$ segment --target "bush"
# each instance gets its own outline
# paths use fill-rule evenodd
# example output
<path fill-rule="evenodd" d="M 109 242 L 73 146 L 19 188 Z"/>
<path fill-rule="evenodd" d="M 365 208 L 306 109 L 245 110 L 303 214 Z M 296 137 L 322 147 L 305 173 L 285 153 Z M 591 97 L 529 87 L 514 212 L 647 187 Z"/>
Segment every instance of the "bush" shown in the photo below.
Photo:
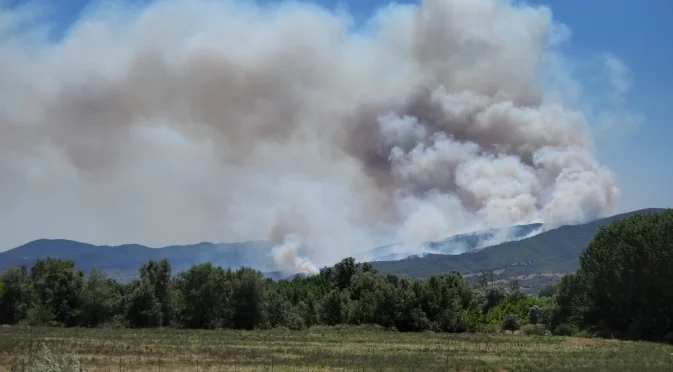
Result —
<path fill-rule="evenodd" d="M 479 327 L 478 331 L 481 332 L 489 334 L 497 333 L 500 331 L 500 327 L 496 325 L 490 324 L 485 324 L 480 327 Z"/>
<path fill-rule="evenodd" d="M 312 332 L 321 333 L 329 332 L 331 329 L 331 327 L 323 325 L 314 325 L 310 327 L 309 326 L 309 330 Z"/>
<path fill-rule="evenodd" d="M 562 324 L 561 324 L 555 328 L 553 333 L 556 335 L 561 336 L 570 336 L 574 335 L 577 331 L 576 327 L 564 323 Z"/>
<path fill-rule="evenodd" d="M 111 329 L 124 329 L 128 327 L 128 320 L 127 322 L 123 315 L 117 314 L 109 321 L 100 325 L 100 328 Z"/>
<path fill-rule="evenodd" d="M 361 324 L 356 327 L 357 330 L 363 332 L 379 332 L 386 331 L 386 328 L 380 325 L 376 324 Z"/>
<path fill-rule="evenodd" d="M 40 349 L 32 363 L 28 366 L 27 371 L 30 372 L 83 372 L 84 370 L 77 357 L 73 355 L 67 356 L 59 356 L 55 355 L 42 343 Z"/>
<path fill-rule="evenodd" d="M 486 321 L 491 324 L 500 325 L 504 319 L 506 315 L 511 314 L 516 315 L 519 320 L 524 320 L 528 318 L 530 309 L 535 306 L 541 307 L 545 305 L 544 301 L 534 298 L 527 297 L 518 292 L 507 296 L 495 307 L 486 315 Z"/>
<path fill-rule="evenodd" d="M 551 317 L 553 313 L 553 309 L 552 305 L 547 307 L 541 307 L 538 311 L 538 315 L 537 313 L 538 319 L 537 324 L 543 325 L 547 328 L 549 328 L 550 327 Z"/>
<path fill-rule="evenodd" d="M 257 325 L 254 329 L 259 330 L 269 330 L 273 328 L 270 322 L 267 320 L 268 321 L 264 321 Z"/>
<path fill-rule="evenodd" d="M 287 322 L 287 327 L 291 330 L 296 330 L 294 331 L 302 330 L 307 327 L 306 326 L 304 320 L 300 315 L 294 312 L 292 312 L 288 315 Z"/>
<path fill-rule="evenodd" d="M 529 323 L 535 325 L 539 323 L 540 321 L 540 315 L 541 309 L 539 306 L 535 305 L 529 309 L 528 315 L 528 319 Z"/>
<path fill-rule="evenodd" d="M 557 292 L 558 288 L 557 284 L 551 284 L 546 286 L 538 293 L 538 297 L 545 297 L 550 298 L 554 296 Z"/>
<path fill-rule="evenodd" d="M 525 335 L 534 336 L 541 336 L 545 335 L 547 331 L 546 330 L 543 325 L 535 324 L 527 324 L 522 327 L 522 331 Z"/>
<path fill-rule="evenodd" d="M 504 317 L 502 322 L 501 325 L 501 329 L 507 331 L 512 331 L 512 332 L 520 329 L 520 322 L 518 317 L 514 314 L 509 314 Z"/>
<path fill-rule="evenodd" d="M 583 338 L 592 338 L 593 336 L 589 331 L 585 330 L 579 330 L 575 332 L 574 332 L 572 336 L 574 337 Z"/>
<path fill-rule="evenodd" d="M 60 326 L 55 320 L 53 313 L 40 303 L 38 303 L 27 311 L 27 316 L 26 323 L 31 326 Z"/>

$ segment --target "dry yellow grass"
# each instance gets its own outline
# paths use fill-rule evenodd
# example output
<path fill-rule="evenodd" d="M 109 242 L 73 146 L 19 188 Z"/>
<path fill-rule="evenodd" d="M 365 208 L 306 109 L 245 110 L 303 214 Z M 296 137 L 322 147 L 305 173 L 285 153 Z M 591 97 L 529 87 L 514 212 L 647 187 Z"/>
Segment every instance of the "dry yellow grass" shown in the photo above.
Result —
<path fill-rule="evenodd" d="M 141 330 L 30 328 L 0 328 L 0 371 L 9 371 L 27 364 L 40 344 L 45 343 L 54 353 L 76 353 L 88 371 L 353 371 L 621 371 L 671 371 L 671 346 L 650 343 L 556 337 L 531 337 L 516 335 L 398 333 L 354 327 L 320 328 L 297 332 L 282 330 L 260 331 L 202 331 L 165 329 Z"/>

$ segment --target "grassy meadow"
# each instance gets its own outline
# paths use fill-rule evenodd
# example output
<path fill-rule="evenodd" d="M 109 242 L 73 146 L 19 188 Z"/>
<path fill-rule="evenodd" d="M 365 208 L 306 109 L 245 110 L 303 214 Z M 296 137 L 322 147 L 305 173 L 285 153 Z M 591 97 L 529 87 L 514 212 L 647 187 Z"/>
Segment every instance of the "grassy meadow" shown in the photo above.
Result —
<path fill-rule="evenodd" d="M 125 329 L 43 328 L 8 327 L 0 329 L 0 371 L 22 370 L 28 365 L 42 342 L 56 354 L 76 353 L 87 371 L 671 371 L 672 347 L 654 343 L 560 337 L 493 334 L 463 334 L 399 333 L 353 327 L 315 328 L 304 331 L 273 330 L 269 331 L 201 331 L 162 329 L 134 330 Z"/>

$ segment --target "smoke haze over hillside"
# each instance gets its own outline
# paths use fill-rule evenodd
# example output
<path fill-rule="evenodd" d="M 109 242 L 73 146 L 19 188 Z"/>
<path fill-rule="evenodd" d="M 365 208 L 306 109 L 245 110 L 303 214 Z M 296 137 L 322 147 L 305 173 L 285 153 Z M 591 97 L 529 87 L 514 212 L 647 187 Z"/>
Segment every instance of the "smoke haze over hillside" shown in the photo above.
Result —
<path fill-rule="evenodd" d="M 347 16 L 303 3 L 255 7 L 238 2 L 186 1 L 160 1 L 141 9 L 112 4 L 87 14 L 57 44 L 43 40 L 40 29 L 29 27 L 32 13 L 22 9 L 1 13 L 0 76 L 0 235 L 6 248 L 39 237 L 64 237 L 105 244 L 132 242 L 155 245 L 268 239 L 292 245 L 273 252 L 280 265 L 312 265 L 295 255 L 299 236 L 310 261 L 321 265 L 391 241 L 422 242 L 470 231 L 530 222 L 585 221 L 611 213 L 619 194 L 612 174 L 595 159 L 586 116 L 566 99 L 559 47 L 568 37 L 568 30 L 554 21 L 550 9 L 518 5 L 502 0 L 427 0 L 417 6 L 392 5 L 379 10 L 365 28 L 354 30 Z M 615 89 L 624 90 L 629 86 L 618 81 Z"/>

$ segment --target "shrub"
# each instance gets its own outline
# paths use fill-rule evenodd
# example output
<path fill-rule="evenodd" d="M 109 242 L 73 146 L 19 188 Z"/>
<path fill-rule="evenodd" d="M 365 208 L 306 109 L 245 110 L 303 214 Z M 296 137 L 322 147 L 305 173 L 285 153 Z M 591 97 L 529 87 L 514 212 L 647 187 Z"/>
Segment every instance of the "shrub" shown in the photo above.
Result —
<path fill-rule="evenodd" d="M 566 324 L 567 323 L 562 323 L 554 329 L 554 334 L 560 336 L 570 336 L 574 335 L 577 331 L 577 330 L 574 326 Z"/>
<path fill-rule="evenodd" d="M 546 306 L 548 307 L 543 307 L 539 308 L 537 316 L 538 316 L 537 323 L 538 324 L 543 325 L 547 328 L 549 328 L 551 320 L 551 317 L 553 313 L 553 306 Z"/>
<path fill-rule="evenodd" d="M 522 331 L 525 335 L 534 336 L 542 336 L 546 334 L 546 330 L 543 325 L 535 324 L 527 324 L 522 327 Z"/>
<path fill-rule="evenodd" d="M 512 331 L 512 332 L 520 329 L 520 322 L 518 317 L 514 314 L 509 314 L 504 317 L 502 322 L 501 325 L 501 329 L 504 330 L 508 331 Z"/>
<path fill-rule="evenodd" d="M 516 315 L 520 321 L 528 318 L 530 309 L 535 306 L 541 307 L 545 305 L 544 301 L 539 299 L 527 297 L 519 293 L 508 295 L 508 296 L 489 312 L 486 316 L 486 321 L 491 324 L 500 325 L 504 319 L 506 315 L 511 314 Z"/>
<path fill-rule="evenodd" d="M 32 372 L 83 372 L 84 370 L 77 357 L 73 355 L 63 356 L 55 355 L 42 343 L 40 349 L 32 363 L 28 366 L 27 371 Z"/>
<path fill-rule="evenodd" d="M 113 329 L 124 329 L 128 327 L 128 321 L 125 319 L 123 315 L 119 314 L 117 314 L 109 321 L 100 325 L 100 328 Z"/>
<path fill-rule="evenodd" d="M 262 322 L 255 327 L 255 329 L 260 330 L 269 330 L 273 328 L 271 324 L 268 320 Z"/>
<path fill-rule="evenodd" d="M 320 333 L 329 332 L 331 329 L 331 327 L 323 325 L 314 325 L 309 328 L 310 331 Z"/>
<path fill-rule="evenodd" d="M 535 325 L 539 323 L 540 321 L 540 315 L 541 309 L 539 306 L 535 305 L 529 309 L 528 315 L 528 319 L 529 323 Z"/>
<path fill-rule="evenodd" d="M 479 329 L 479 331 L 484 333 L 491 334 L 496 333 L 500 331 L 500 327 L 492 324 L 483 324 Z"/>
<path fill-rule="evenodd" d="M 357 331 L 372 332 L 379 332 L 386 331 L 386 328 L 380 325 L 376 324 L 361 324 L 356 327 Z"/>
<path fill-rule="evenodd" d="M 579 331 L 575 331 L 572 335 L 573 337 L 584 338 L 592 338 L 593 336 L 589 331 L 585 330 L 577 330 Z"/>
<path fill-rule="evenodd" d="M 287 327 L 291 330 L 296 330 L 294 331 L 302 330 L 307 327 L 306 326 L 304 320 L 300 315 L 294 312 L 292 312 L 288 314 L 287 323 Z"/>
<path fill-rule="evenodd" d="M 546 286 L 539 292 L 538 297 L 545 297 L 550 298 L 554 296 L 557 292 L 558 288 L 558 284 L 551 284 Z"/>
<path fill-rule="evenodd" d="M 27 311 L 27 316 L 26 323 L 31 326 L 59 326 L 59 324 L 54 320 L 55 318 L 52 312 L 40 303 L 38 303 Z"/>

